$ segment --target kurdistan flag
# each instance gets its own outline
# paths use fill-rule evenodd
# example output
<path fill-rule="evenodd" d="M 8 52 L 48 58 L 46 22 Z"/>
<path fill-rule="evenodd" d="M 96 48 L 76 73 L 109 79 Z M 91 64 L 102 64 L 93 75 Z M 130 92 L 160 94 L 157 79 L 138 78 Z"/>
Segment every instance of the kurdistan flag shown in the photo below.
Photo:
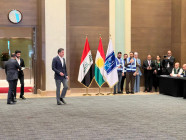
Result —
<path fill-rule="evenodd" d="M 95 63 L 95 77 L 96 83 L 97 83 L 100 88 L 105 82 L 103 78 L 104 70 L 105 56 L 104 52 L 101 37 L 99 43 L 99 44 L 96 56 Z"/>
<path fill-rule="evenodd" d="M 83 52 L 81 59 L 80 67 L 79 70 L 78 81 L 84 85 L 85 87 L 89 87 L 91 84 L 94 77 L 93 65 L 93 61 L 91 51 L 89 45 L 88 38 L 86 38 L 86 40 Z"/>

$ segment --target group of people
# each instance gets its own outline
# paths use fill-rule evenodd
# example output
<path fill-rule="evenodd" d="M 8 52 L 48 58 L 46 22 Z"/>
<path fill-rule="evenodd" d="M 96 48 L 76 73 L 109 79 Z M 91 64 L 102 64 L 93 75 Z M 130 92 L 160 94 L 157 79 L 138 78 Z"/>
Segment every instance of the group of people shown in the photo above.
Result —
<path fill-rule="evenodd" d="M 124 54 L 123 57 L 125 58 L 122 58 L 122 53 L 118 52 L 116 60 L 117 69 L 119 82 L 114 86 L 114 94 L 118 94 L 116 93 L 122 94 L 123 92 L 124 82 L 126 78 L 126 94 L 130 94 L 129 93 L 133 94 L 139 92 L 140 92 L 140 78 L 142 75 L 141 69 L 145 70 L 144 71 L 145 87 L 144 92 L 153 92 L 152 87 L 154 86 L 156 92 L 157 92 L 159 85 L 159 80 L 158 80 L 160 75 L 167 75 L 179 77 L 186 77 L 186 65 L 185 63 L 181 69 L 180 66 L 179 62 L 175 63 L 175 59 L 172 55 L 172 53 L 170 50 L 166 53 L 168 54 L 164 56 L 162 60 L 160 55 L 157 55 L 155 60 L 153 61 L 151 55 L 148 55 L 146 60 L 141 65 L 141 61 L 138 57 L 138 53 L 136 52 L 130 52 L 129 56 L 128 58 L 128 54 Z M 129 84 L 130 86 L 130 91 L 129 88 Z"/>
<path fill-rule="evenodd" d="M 24 61 L 21 57 L 21 51 L 17 50 L 16 49 L 15 53 L 11 54 L 11 58 L 6 62 L 5 67 L 5 72 L 7 76 L 7 80 L 9 84 L 9 89 L 8 93 L 7 104 L 10 104 L 11 105 L 16 103 L 17 101 L 16 97 L 17 83 L 19 78 L 21 85 L 20 98 L 24 100 L 27 99 L 24 96 L 24 74 L 23 70 L 25 66 Z"/>

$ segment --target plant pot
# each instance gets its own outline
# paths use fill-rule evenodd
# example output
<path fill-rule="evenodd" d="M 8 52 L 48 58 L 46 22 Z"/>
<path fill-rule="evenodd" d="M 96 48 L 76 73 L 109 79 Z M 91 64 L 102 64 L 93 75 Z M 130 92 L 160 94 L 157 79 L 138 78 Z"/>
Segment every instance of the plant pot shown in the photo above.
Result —
<path fill-rule="evenodd" d="M 8 61 L 1 61 L 1 65 L 2 69 L 5 69 L 5 63 Z"/>

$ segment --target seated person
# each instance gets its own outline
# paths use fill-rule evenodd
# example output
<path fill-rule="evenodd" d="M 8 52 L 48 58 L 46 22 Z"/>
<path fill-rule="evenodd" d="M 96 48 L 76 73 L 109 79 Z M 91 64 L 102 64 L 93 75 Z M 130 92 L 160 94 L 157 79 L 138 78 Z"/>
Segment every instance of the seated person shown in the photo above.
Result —
<path fill-rule="evenodd" d="M 183 64 L 183 67 L 182 68 L 183 70 L 180 76 L 179 74 L 178 77 L 186 77 L 186 64 Z"/>
<path fill-rule="evenodd" d="M 174 77 L 178 77 L 182 74 L 183 70 L 178 66 L 180 65 L 179 62 L 176 62 L 174 68 L 172 70 L 172 74 L 171 72 L 170 76 Z"/>

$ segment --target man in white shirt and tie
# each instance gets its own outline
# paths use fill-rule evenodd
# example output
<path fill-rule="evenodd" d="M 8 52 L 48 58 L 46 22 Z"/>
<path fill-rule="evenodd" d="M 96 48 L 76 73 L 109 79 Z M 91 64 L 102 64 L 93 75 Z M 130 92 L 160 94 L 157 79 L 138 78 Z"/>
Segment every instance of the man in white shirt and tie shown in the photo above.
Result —
<path fill-rule="evenodd" d="M 143 62 L 144 75 L 145 77 L 145 88 L 144 92 L 152 92 L 153 77 L 153 72 L 155 68 L 155 64 L 152 60 L 152 59 L 151 55 L 148 55 L 147 58 L 148 59 Z"/>

